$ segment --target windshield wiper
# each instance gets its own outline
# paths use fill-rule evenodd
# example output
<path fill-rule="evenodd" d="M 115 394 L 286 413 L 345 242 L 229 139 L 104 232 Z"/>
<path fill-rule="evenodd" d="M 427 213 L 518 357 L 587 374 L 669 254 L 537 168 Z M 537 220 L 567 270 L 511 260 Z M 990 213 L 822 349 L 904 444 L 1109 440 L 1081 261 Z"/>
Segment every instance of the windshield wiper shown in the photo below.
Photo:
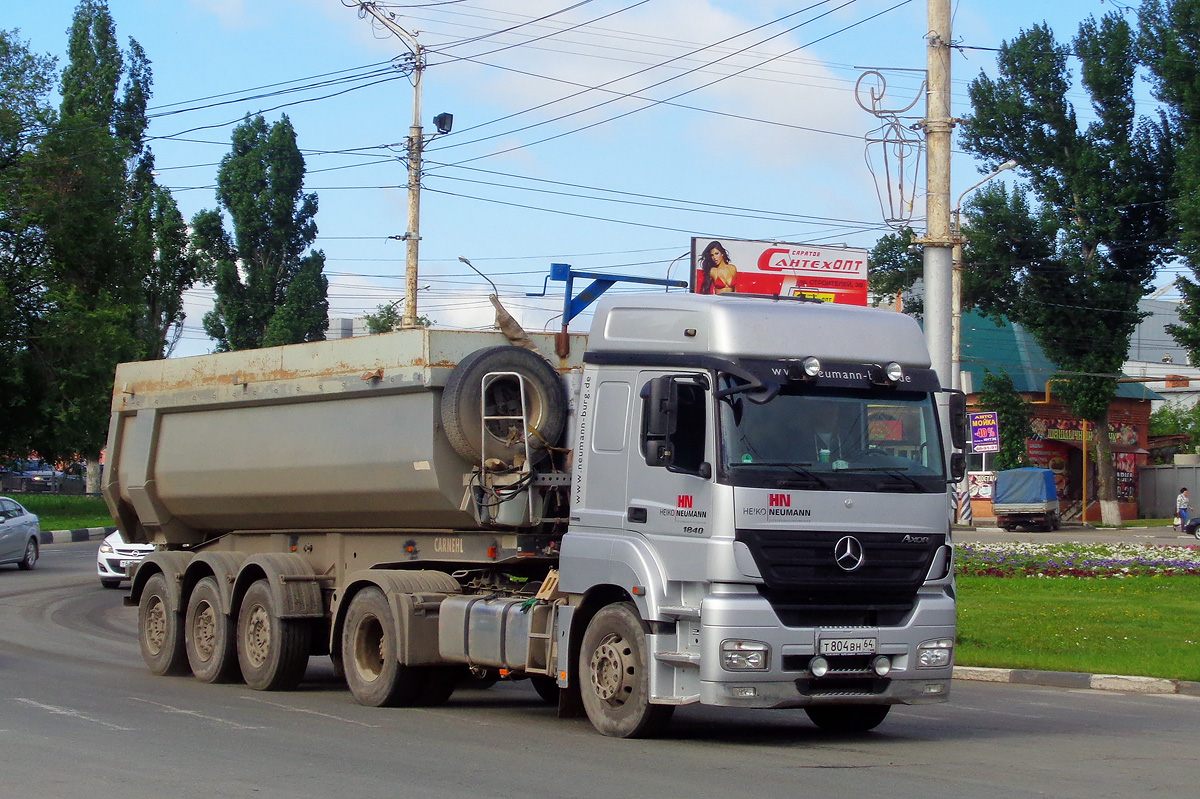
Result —
<path fill-rule="evenodd" d="M 906 473 L 908 467 L 863 467 L 854 469 L 851 471 L 862 472 L 882 472 L 894 477 L 899 478 L 902 484 L 910 486 L 920 491 L 924 491 L 925 487 L 922 483 Z"/>
<path fill-rule="evenodd" d="M 829 488 L 828 482 L 815 473 L 796 463 L 779 461 L 755 461 L 753 462 L 743 462 L 731 463 L 730 467 L 754 467 L 758 466 L 773 467 L 783 467 L 806 480 L 805 485 L 794 485 L 799 481 L 782 478 L 776 481 L 776 487 L 780 488 L 793 487 L 802 487 L 814 485 L 824 488 Z"/>

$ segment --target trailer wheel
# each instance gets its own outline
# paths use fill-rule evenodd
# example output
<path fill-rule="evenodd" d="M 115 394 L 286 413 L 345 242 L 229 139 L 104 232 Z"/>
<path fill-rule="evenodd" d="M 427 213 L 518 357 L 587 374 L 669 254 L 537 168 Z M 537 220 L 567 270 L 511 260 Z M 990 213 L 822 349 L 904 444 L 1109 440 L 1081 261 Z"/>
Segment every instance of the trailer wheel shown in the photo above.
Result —
<path fill-rule="evenodd" d="M 237 634 L 236 622 L 220 610 L 219 591 L 216 579 L 210 576 L 200 579 L 190 595 L 185 616 L 185 644 L 188 661 L 195 678 L 207 683 L 222 683 L 231 681 L 239 674 L 235 643 Z"/>
<path fill-rule="evenodd" d="M 354 596 L 347 612 L 342 637 L 342 658 L 347 682 L 353 696 L 359 704 L 378 707 L 391 706 L 411 706 L 421 703 L 429 689 L 430 674 L 428 670 L 406 666 L 398 662 L 395 621 L 389 604 L 381 589 L 371 585 Z"/>
<path fill-rule="evenodd" d="M 299 684 L 307 666 L 311 640 L 311 624 L 305 619 L 279 619 L 278 610 L 267 580 L 261 579 L 252 583 L 242 599 L 236 628 L 237 658 L 243 677 L 250 688 L 264 691 L 293 689 Z"/>
<path fill-rule="evenodd" d="M 506 345 L 477 350 L 460 361 L 447 380 L 441 399 L 441 420 L 449 442 L 457 453 L 467 460 L 478 462 L 483 458 L 498 458 L 509 464 L 524 450 L 519 422 L 508 420 L 489 421 L 485 433 L 481 425 L 481 398 L 483 377 L 492 372 L 516 372 L 524 378 L 529 429 L 527 433 L 531 459 L 538 460 L 545 452 L 545 448 L 558 442 L 565 427 L 568 409 L 561 378 L 551 365 L 536 352 L 512 345 Z M 485 406 L 487 415 L 520 415 L 521 395 L 517 381 L 509 377 L 500 377 L 489 384 Z"/>
<path fill-rule="evenodd" d="M 866 705 L 824 706 L 807 706 L 805 710 L 811 721 L 824 731 L 833 733 L 858 734 L 867 732 L 878 726 L 887 717 L 891 705 Z"/>
<path fill-rule="evenodd" d="M 582 641 L 579 663 L 580 685 L 584 707 L 590 721 L 597 730 L 606 736 L 626 738 L 646 737 L 655 733 L 672 715 L 675 706 L 649 704 L 649 660 L 645 637 L 647 630 L 631 603 L 618 603 L 602 608 L 589 622 Z"/>
<path fill-rule="evenodd" d="M 163 573 L 156 573 L 149 578 L 143 588 L 138 609 L 138 631 L 139 647 L 144 661 L 152 673 L 161 676 L 187 674 L 188 665 L 182 632 L 182 622 L 180 614 L 171 610 L 170 586 Z"/>

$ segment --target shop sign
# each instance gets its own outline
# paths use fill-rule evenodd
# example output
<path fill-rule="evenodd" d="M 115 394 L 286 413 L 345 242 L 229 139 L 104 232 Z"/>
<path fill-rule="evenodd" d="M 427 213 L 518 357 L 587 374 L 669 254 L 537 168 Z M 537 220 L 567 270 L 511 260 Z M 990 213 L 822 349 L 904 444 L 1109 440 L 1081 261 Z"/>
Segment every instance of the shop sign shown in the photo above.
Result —
<path fill-rule="evenodd" d="M 1000 448 L 999 443 L 998 416 L 997 412 L 977 412 L 969 414 L 969 418 L 971 434 L 971 452 L 980 453 L 999 452 Z"/>

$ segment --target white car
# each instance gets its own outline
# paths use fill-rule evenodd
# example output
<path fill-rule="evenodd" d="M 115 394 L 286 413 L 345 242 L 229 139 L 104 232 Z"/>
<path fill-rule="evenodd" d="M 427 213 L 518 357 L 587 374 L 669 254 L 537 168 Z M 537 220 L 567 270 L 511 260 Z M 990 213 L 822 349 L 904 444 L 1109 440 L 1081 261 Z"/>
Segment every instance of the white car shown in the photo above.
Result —
<path fill-rule="evenodd" d="M 0 497 L 0 564 L 9 564 L 14 563 L 22 570 L 29 570 L 33 568 L 39 556 L 40 527 L 38 517 L 30 513 L 16 501 L 6 497 Z"/>
<path fill-rule="evenodd" d="M 126 566 L 140 561 L 156 549 L 153 544 L 126 543 L 119 530 L 109 534 L 102 542 L 97 553 L 97 570 L 102 586 L 113 589 L 118 588 L 122 582 L 128 579 Z"/>

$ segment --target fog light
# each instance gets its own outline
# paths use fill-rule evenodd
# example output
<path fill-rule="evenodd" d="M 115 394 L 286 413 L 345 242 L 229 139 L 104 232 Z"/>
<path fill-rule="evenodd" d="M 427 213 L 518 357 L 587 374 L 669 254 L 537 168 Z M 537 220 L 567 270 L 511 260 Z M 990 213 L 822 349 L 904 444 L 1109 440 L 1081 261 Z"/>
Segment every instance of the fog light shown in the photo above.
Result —
<path fill-rule="evenodd" d="M 890 673 L 892 666 L 892 664 L 889 658 L 881 655 L 876 657 L 872 662 L 872 668 L 878 676 L 883 677 Z"/>
<path fill-rule="evenodd" d="M 944 638 L 925 641 L 918 645 L 917 652 L 917 668 L 944 668 L 952 665 L 954 639 Z"/>
<path fill-rule="evenodd" d="M 761 670 L 768 670 L 770 647 L 765 643 L 753 641 L 727 640 L 721 643 L 721 662 L 724 669 L 732 671 Z"/>
<path fill-rule="evenodd" d="M 736 698 L 752 698 L 757 696 L 757 692 L 755 686 L 731 686 L 730 693 Z"/>
<path fill-rule="evenodd" d="M 812 356 L 808 356 L 802 362 L 802 366 L 806 375 L 811 378 L 817 376 L 821 370 L 821 364 L 818 358 Z"/>
<path fill-rule="evenodd" d="M 829 670 L 829 662 L 823 657 L 818 656 L 811 659 L 809 663 L 809 672 L 815 677 L 823 677 Z"/>
<path fill-rule="evenodd" d="M 929 694 L 939 694 L 943 692 L 944 686 L 940 684 L 926 684 L 924 687 L 924 693 Z"/>

